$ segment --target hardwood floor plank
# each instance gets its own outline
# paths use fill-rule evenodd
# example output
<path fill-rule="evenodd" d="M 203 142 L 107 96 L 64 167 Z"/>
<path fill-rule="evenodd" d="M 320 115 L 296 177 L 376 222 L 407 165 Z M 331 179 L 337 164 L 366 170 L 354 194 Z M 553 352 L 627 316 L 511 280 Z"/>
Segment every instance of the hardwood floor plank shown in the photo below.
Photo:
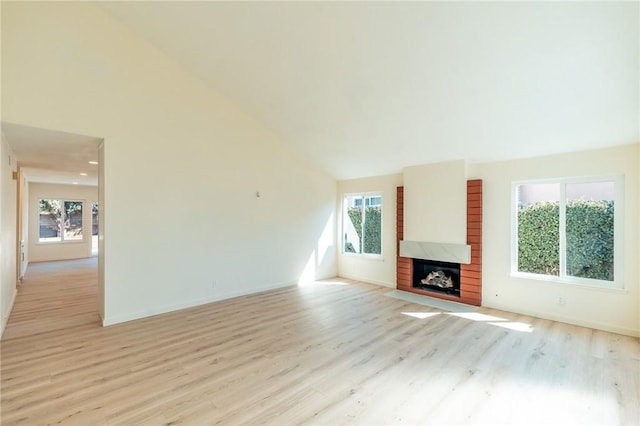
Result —
<path fill-rule="evenodd" d="M 336 279 L 307 286 L 292 286 L 103 328 L 96 317 L 96 259 L 30 265 L 1 343 L 1 389 L 0 418 L 2 425 L 64 424 L 68 425 L 255 424 L 633 424 L 640 424 L 640 345 L 638 339 L 515 314 L 482 308 L 475 312 L 455 314 L 383 296 L 389 289 L 349 280 Z"/>

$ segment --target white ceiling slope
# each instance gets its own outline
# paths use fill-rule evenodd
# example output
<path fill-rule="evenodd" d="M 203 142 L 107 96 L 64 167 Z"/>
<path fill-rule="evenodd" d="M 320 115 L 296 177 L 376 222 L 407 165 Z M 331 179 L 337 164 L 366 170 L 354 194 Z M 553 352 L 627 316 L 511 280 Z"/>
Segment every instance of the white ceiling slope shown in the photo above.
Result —
<path fill-rule="evenodd" d="M 639 142 L 639 2 L 180 2 L 104 2 L 103 9 L 260 120 L 336 178 L 343 179 L 399 172 L 404 166 L 458 159 L 475 162 L 511 159 Z"/>
<path fill-rule="evenodd" d="M 98 138 L 2 122 L 1 126 L 3 134 L 14 152 L 21 170 L 29 182 L 39 182 L 61 184 L 73 184 L 93 186 L 98 186 L 98 165 L 89 164 L 89 161 L 98 161 L 98 147 L 102 140 Z"/>

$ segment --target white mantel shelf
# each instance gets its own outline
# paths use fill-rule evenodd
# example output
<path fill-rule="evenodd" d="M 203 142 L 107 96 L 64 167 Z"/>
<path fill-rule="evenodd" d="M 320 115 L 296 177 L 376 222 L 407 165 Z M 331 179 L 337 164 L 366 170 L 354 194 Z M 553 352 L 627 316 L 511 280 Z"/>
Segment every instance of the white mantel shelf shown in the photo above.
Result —
<path fill-rule="evenodd" d="M 467 264 L 471 264 L 471 246 L 464 244 L 457 244 L 430 242 L 414 241 L 400 241 L 400 256 L 410 258 L 448 262 L 454 263 Z"/>

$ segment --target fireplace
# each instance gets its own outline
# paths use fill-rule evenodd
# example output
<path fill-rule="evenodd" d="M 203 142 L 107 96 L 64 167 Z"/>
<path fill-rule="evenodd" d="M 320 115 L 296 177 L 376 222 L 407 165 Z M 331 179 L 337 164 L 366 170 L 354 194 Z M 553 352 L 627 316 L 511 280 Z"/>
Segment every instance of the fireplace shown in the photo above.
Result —
<path fill-rule="evenodd" d="M 457 297 L 460 297 L 460 264 L 456 263 L 419 259 L 413 258 L 413 272 L 412 287 L 416 289 L 431 292 L 441 293 Z"/>
<path fill-rule="evenodd" d="M 482 300 L 482 180 L 468 180 L 467 185 L 467 244 L 470 248 L 470 252 L 460 244 L 453 246 L 447 244 L 419 243 L 404 241 L 404 187 L 397 187 L 396 223 L 397 227 L 397 289 L 443 299 L 479 306 L 481 306 Z M 434 288 L 425 289 L 413 286 L 413 282 L 418 282 L 427 276 L 421 277 L 417 281 L 414 275 L 414 263 L 415 259 L 434 259 L 447 262 L 458 262 L 458 291 L 454 294 L 450 294 L 445 291 L 439 291 Z"/>

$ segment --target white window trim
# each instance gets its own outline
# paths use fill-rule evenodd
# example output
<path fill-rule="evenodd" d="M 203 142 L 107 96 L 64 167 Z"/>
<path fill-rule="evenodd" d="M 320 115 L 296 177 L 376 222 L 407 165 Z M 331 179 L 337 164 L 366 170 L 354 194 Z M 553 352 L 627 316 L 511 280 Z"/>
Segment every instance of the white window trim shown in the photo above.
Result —
<path fill-rule="evenodd" d="M 564 178 L 537 179 L 517 181 L 512 182 L 511 195 L 511 277 L 565 284 L 576 285 L 583 287 L 601 288 L 619 290 L 624 290 L 624 269 L 623 265 L 624 257 L 623 229 L 624 217 L 624 175 L 604 175 L 602 176 L 591 176 Z M 560 199 L 560 224 L 562 230 L 566 221 L 566 184 L 581 183 L 589 183 L 592 182 L 614 182 L 615 187 L 614 228 L 614 280 L 612 281 L 566 276 L 566 232 L 560 232 L 559 252 L 560 258 L 560 275 L 556 276 L 523 272 L 518 271 L 518 225 L 517 214 L 518 210 L 516 194 L 516 189 L 519 185 L 530 184 L 559 183 L 561 192 Z"/>
<path fill-rule="evenodd" d="M 342 256 L 376 260 L 382 260 L 384 257 L 384 231 L 383 233 L 384 225 L 384 207 L 385 203 L 384 198 L 384 193 L 381 191 L 371 191 L 367 192 L 351 192 L 342 194 L 341 209 L 340 236 L 339 240 L 340 242 L 340 252 Z M 381 234 L 380 238 L 381 242 L 381 254 L 369 253 L 353 253 L 344 251 L 344 231 L 345 209 L 345 198 L 350 196 L 363 196 L 363 208 L 364 206 L 364 200 L 366 197 L 377 196 L 381 197 Z"/>

